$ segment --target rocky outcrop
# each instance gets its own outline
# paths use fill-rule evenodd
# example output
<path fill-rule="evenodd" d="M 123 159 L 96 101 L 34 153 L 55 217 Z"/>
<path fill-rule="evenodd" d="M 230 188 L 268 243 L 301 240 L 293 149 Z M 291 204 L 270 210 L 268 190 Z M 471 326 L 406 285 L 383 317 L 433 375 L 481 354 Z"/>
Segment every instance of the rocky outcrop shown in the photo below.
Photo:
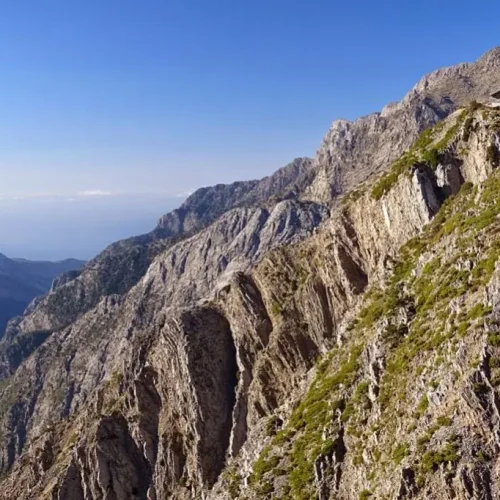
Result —
<path fill-rule="evenodd" d="M 352 122 L 345 120 L 337 120 L 333 122 L 318 151 L 314 163 L 314 177 L 305 195 L 312 200 L 327 202 L 371 179 L 385 169 L 409 148 L 419 133 L 473 100 L 484 102 L 489 100 L 493 89 L 500 88 L 500 48 L 495 48 L 473 63 L 468 63 L 438 70 L 425 76 L 400 102 L 388 105 L 379 113 L 372 114 Z"/>
<path fill-rule="evenodd" d="M 233 268 L 244 267 L 257 260 L 267 250 L 279 244 L 286 244 L 304 237 L 327 216 L 327 210 L 317 204 L 293 202 L 297 179 L 310 168 L 311 160 L 300 157 L 271 176 L 258 181 L 249 181 L 200 189 L 190 196 L 182 206 L 162 218 L 151 233 L 115 243 L 87 264 L 81 272 L 67 274 L 55 282 L 49 294 L 29 307 L 21 321 L 15 321 L 10 326 L 5 339 L 0 344 L 0 379 L 5 377 L 51 333 L 66 327 L 97 306 L 103 297 L 125 294 L 143 277 L 156 256 L 170 248 L 170 262 L 164 267 L 175 275 L 171 281 L 171 293 L 179 297 L 176 303 L 193 301 L 207 291 L 211 283 L 232 263 L 227 273 Z M 190 238 L 232 208 L 233 213 L 222 219 L 212 233 L 206 232 L 199 238 Z M 212 238 L 225 239 L 228 255 L 216 243 L 211 250 Z M 201 278 L 199 291 L 195 280 Z M 210 270 L 210 275 L 205 276 L 202 270 Z M 184 249 L 179 243 L 188 240 Z M 229 238 L 237 239 L 230 245 Z M 183 284 L 175 285 L 178 278 Z"/>
<path fill-rule="evenodd" d="M 98 304 L 102 297 L 117 294 L 125 294 L 142 278 L 155 257 L 170 247 L 202 230 L 228 211 L 237 207 L 243 208 L 262 204 L 264 211 L 270 211 L 281 199 L 297 197 L 292 193 L 300 190 L 300 177 L 310 169 L 311 160 L 307 158 L 298 158 L 272 175 L 258 181 L 237 182 L 230 185 L 220 185 L 199 189 L 194 193 L 177 209 L 162 217 L 153 231 L 147 234 L 120 241 L 111 245 L 87 264 L 80 274 L 69 274 L 55 284 L 50 293 L 33 308 L 28 311 L 29 320 L 22 324 L 22 331 L 41 329 L 53 331 L 67 326 Z"/>
<path fill-rule="evenodd" d="M 163 236 L 174 236 L 185 233 L 189 234 L 200 229 L 209 224 L 228 210 L 237 207 L 253 206 L 273 199 L 278 200 L 293 197 L 302 190 L 302 179 L 306 177 L 312 165 L 312 160 L 308 158 L 297 158 L 290 164 L 282 168 L 272 175 L 259 180 L 239 182 L 227 185 L 220 184 L 212 187 L 201 188 L 191 195 L 181 207 L 166 215 L 161 218 L 155 231 Z"/>
<path fill-rule="evenodd" d="M 216 499 L 236 490 L 245 498 L 262 498 L 269 494 L 288 497 L 347 498 L 446 498 L 456 495 L 463 498 L 495 497 L 497 485 L 491 474 L 497 455 L 491 448 L 490 439 L 496 441 L 497 400 L 496 357 L 496 319 L 487 316 L 497 305 L 493 296 L 497 280 L 493 265 L 500 255 L 496 241 L 498 206 L 495 193 L 498 180 L 493 161 L 475 162 L 491 144 L 495 144 L 499 131 L 490 110 L 484 109 L 468 116 L 454 115 L 460 126 L 442 154 L 449 164 L 461 165 L 451 179 L 462 179 L 463 189 L 453 202 L 442 203 L 454 186 L 438 183 L 438 168 L 419 163 L 402 172 L 387 193 L 377 201 L 370 186 L 349 203 L 313 237 L 289 251 L 281 250 L 269 257 L 276 259 L 268 269 L 263 261 L 256 272 L 261 293 L 280 304 L 279 319 L 260 358 L 270 357 L 267 367 L 258 360 L 252 370 L 255 378 L 249 385 L 246 407 L 256 411 L 246 442 L 227 469 L 238 471 L 237 478 L 224 476 L 211 495 Z M 285 332 L 299 329 L 299 321 L 312 317 L 330 320 L 322 326 L 323 339 L 308 320 L 305 329 L 309 344 L 308 355 L 317 356 L 325 345 L 331 348 L 304 397 L 294 393 L 301 403 L 291 407 L 293 389 L 301 387 L 297 380 L 287 386 L 292 377 L 307 371 L 307 357 L 295 351 L 293 369 L 285 365 L 286 351 L 273 352 L 271 345 L 284 345 Z M 369 281 L 373 290 L 354 323 L 352 313 Z M 288 285 L 297 274 L 307 276 L 301 286 Z M 320 281 L 327 292 L 327 299 L 310 286 Z M 472 427 L 480 426 L 482 438 L 470 439 Z M 481 198 L 464 180 L 480 186 Z M 278 429 L 265 424 L 278 418 L 281 423 Z M 327 308 L 313 306 L 313 294 Z M 263 365 L 267 379 L 257 372 Z M 421 238 L 412 239 L 427 227 Z M 280 383 L 274 381 L 279 371 Z"/>
<path fill-rule="evenodd" d="M 4 398 L 19 401 L 15 408 L 5 407 L 4 436 L 10 438 L 3 459 L 4 467 L 9 467 L 23 447 L 26 436 L 37 436 L 45 426 L 61 417 L 74 414 L 92 399 L 104 379 L 117 372 L 122 374 L 136 347 L 142 353 L 144 337 L 156 331 L 156 326 L 180 308 L 206 296 L 219 280 L 225 282 L 232 272 L 247 268 L 265 252 L 278 245 L 297 241 L 311 233 L 326 215 L 325 209 L 315 204 L 285 201 L 277 204 L 271 212 L 261 209 L 234 209 L 216 223 L 185 242 L 177 244 L 157 258 L 140 283 L 129 292 L 126 299 L 116 295 L 104 298 L 97 306 L 68 327 L 59 330 L 48 337 L 46 332 L 51 325 L 43 310 L 37 308 L 17 326 L 23 333 L 11 338 L 23 341 L 24 353 L 28 347 L 38 348 L 37 339 L 46 341 L 23 366 L 17 367 L 23 361 L 21 356 L 12 356 L 11 348 L 13 342 L 6 344 L 2 369 L 6 376 L 14 373 L 14 378 L 6 382 Z M 203 280 L 195 280 L 201 267 L 207 269 Z M 27 389 L 24 381 L 36 377 L 36 383 Z M 190 378 L 186 383 L 193 383 L 192 374 L 185 373 L 178 376 Z M 168 355 L 176 359 L 178 355 L 174 352 Z"/>

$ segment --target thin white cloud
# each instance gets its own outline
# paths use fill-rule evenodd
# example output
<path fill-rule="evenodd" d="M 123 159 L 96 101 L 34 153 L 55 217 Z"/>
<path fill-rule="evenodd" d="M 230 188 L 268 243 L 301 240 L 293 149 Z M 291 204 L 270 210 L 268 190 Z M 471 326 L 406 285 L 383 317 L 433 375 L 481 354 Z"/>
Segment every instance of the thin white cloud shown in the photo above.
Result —
<path fill-rule="evenodd" d="M 78 196 L 111 196 L 113 193 L 109 191 L 99 190 L 86 190 L 84 191 L 80 192 L 79 191 Z"/>
<path fill-rule="evenodd" d="M 190 190 L 178 193 L 175 196 L 178 198 L 186 198 L 192 194 L 193 194 L 195 190 L 193 189 Z"/>

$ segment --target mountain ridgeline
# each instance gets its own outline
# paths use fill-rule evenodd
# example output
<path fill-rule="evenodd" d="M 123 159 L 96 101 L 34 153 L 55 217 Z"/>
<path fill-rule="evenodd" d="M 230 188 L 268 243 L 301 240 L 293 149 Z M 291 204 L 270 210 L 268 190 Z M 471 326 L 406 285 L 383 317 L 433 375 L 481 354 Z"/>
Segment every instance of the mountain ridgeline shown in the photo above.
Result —
<path fill-rule="evenodd" d="M 491 104 L 489 95 L 500 89 L 500 51 L 497 47 L 473 63 L 442 69 L 423 78 L 400 102 L 388 105 L 383 111 L 352 122 L 334 121 L 314 159 L 298 159 L 265 179 L 199 189 L 178 209 L 162 217 L 153 232 L 113 244 L 76 274 L 59 281 L 46 296 L 32 304 L 22 316 L 10 322 L 0 346 L 0 498 L 80 500 L 281 498 L 286 499 L 450 498 L 491 499 L 499 497 L 500 397 L 500 202 L 500 109 Z"/>
<path fill-rule="evenodd" d="M 8 321 L 12 318 L 22 313 L 30 302 L 36 297 L 46 293 L 51 287 L 55 278 L 66 273 L 68 278 L 76 276 L 79 268 L 83 266 L 85 262 L 74 259 L 69 259 L 58 262 L 39 262 L 20 259 L 10 259 L 0 253 L 0 339 L 3 334 Z"/>

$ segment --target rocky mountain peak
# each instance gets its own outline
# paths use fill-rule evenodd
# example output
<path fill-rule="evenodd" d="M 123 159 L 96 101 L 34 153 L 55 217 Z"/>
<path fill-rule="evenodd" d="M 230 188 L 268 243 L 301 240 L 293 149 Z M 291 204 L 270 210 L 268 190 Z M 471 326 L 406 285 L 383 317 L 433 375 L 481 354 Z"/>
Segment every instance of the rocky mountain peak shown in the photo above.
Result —
<path fill-rule="evenodd" d="M 500 63 L 499 48 L 495 48 L 484 55 L 474 63 L 465 63 L 447 68 L 439 69 L 423 77 L 406 95 L 400 102 L 388 104 L 381 112 L 362 117 L 352 122 L 341 120 L 334 121 L 317 152 L 314 165 L 315 175 L 307 189 L 305 196 L 309 199 L 326 203 L 334 202 L 337 198 L 390 166 L 405 150 L 409 148 L 421 131 L 433 125 L 460 107 L 474 100 L 483 102 L 489 100 L 491 93 L 500 87 L 500 73 L 496 69 Z"/>
<path fill-rule="evenodd" d="M 500 47 L 495 47 L 485 53 L 479 60 L 481 62 L 487 67 L 496 67 L 500 66 Z"/>
<path fill-rule="evenodd" d="M 278 198 L 283 197 L 294 188 L 294 184 L 309 171 L 312 165 L 312 160 L 308 158 L 297 158 L 289 164 L 278 170 L 272 175 L 259 180 L 242 181 L 229 184 L 220 184 L 209 187 L 200 188 L 187 198 L 180 208 L 162 217 L 159 222 L 157 230 L 161 234 L 170 236 L 182 233 L 190 233 L 200 229 L 214 220 L 228 210 L 238 206 L 247 206 L 265 202 L 270 198 Z"/>

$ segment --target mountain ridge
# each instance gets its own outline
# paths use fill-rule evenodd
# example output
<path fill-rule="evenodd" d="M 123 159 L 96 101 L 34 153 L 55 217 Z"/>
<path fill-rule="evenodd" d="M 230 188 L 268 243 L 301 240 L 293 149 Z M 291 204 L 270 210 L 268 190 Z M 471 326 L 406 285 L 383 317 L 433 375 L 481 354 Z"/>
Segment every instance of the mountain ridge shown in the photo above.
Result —
<path fill-rule="evenodd" d="M 447 465 L 459 494 L 494 488 L 477 462 L 472 474 L 459 459 L 462 443 L 436 431 L 423 445 L 426 455 L 417 455 L 415 435 L 407 431 L 408 447 L 381 451 L 387 471 L 371 478 L 375 452 L 360 458 L 360 439 L 346 427 L 350 417 L 361 429 L 365 416 L 374 426 L 381 411 L 379 400 L 388 352 L 399 353 L 420 303 L 406 304 L 397 291 L 409 286 L 400 272 L 399 249 L 431 227 L 427 238 L 454 237 L 451 222 L 467 216 L 454 202 L 464 196 L 487 243 L 476 255 L 488 255 L 496 207 L 493 196 L 500 148 L 498 111 L 477 104 L 459 111 L 464 72 L 480 72 L 468 87 L 467 100 L 482 100 L 498 86 L 500 75 L 481 71 L 499 66 L 500 54 L 497 48 L 474 64 L 446 70 L 428 79 L 425 92 L 431 87 L 441 96 L 415 95 L 392 112 L 393 123 L 380 115 L 362 118 L 353 126 L 342 123 L 326 136 L 314 163 L 304 159 L 259 191 L 256 183 L 202 190 L 185 205 L 193 209 L 164 218 L 157 233 L 113 245 L 73 279 L 59 285 L 13 324 L 0 345 L 0 417 L 2 498 L 148 498 L 266 498 L 278 493 L 282 498 L 328 498 L 333 494 L 346 499 L 383 495 L 447 498 L 449 492 L 434 472 Z M 409 409 L 435 420 L 433 392 L 423 393 L 419 382 L 411 396 L 420 399 Z M 479 275 L 478 290 L 496 298 L 495 273 Z M 490 402 L 492 381 L 471 366 L 472 385 L 485 384 Z M 466 436 L 454 415 L 440 415 L 459 436 Z M 377 309 L 368 308 L 351 327 L 364 298 Z M 447 116 L 433 130 L 423 133 L 411 148 L 417 134 Z M 455 101 L 445 94 L 456 77 Z M 217 204 L 205 218 L 206 205 L 216 197 Z M 383 292 L 364 295 L 376 283 Z M 475 267 L 462 259 L 458 271 Z M 373 430 L 385 444 L 392 437 Z M 487 303 L 476 318 L 489 314 Z M 428 262 L 414 268 L 417 277 Z M 483 191 L 491 195 L 475 203 Z M 487 265 L 478 260 L 478 274 Z M 322 355 L 328 361 L 314 368 Z M 476 406 L 481 399 L 467 396 Z M 434 444 L 433 436 L 447 438 Z M 471 308 L 460 306 L 467 317 Z"/>
<path fill-rule="evenodd" d="M 61 274 L 79 269 L 85 262 L 75 259 L 67 259 L 55 262 L 45 261 L 33 261 L 17 258 L 10 258 L 0 253 L 0 339 L 3 334 L 8 321 L 12 318 L 22 313 L 32 300 L 50 290 L 54 280 Z"/>
<path fill-rule="evenodd" d="M 327 203 L 383 171 L 409 147 L 421 132 L 472 100 L 487 101 L 494 90 L 500 87 L 500 48 L 496 47 L 485 54 L 473 63 L 464 63 L 446 68 L 439 69 L 424 76 L 400 101 L 386 106 L 381 112 L 369 114 L 352 121 L 335 119 L 323 140 L 314 160 L 315 179 L 311 182 L 306 196 L 310 199 Z"/>

